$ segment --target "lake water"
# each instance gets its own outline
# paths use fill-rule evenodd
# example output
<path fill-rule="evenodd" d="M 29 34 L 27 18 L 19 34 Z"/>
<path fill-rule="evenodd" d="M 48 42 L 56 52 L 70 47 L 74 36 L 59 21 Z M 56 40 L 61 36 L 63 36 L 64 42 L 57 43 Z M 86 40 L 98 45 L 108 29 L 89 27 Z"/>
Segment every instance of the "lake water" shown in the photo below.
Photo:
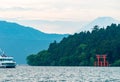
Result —
<path fill-rule="evenodd" d="M 34 67 L 30 66 L 18 66 L 14 69 L 15 68 L 10 69 L 6 68 L 7 69 L 1 68 L 0 69 L 0 82 L 120 82 L 120 67 L 42 67 L 32 66 Z"/>

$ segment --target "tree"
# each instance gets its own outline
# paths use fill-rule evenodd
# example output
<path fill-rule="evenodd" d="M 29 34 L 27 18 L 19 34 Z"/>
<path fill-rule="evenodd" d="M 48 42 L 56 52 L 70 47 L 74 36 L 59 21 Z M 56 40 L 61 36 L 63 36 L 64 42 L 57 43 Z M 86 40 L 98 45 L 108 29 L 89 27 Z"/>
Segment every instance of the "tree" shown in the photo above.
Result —
<path fill-rule="evenodd" d="M 113 63 L 113 66 L 120 66 L 120 60 L 116 60 L 118 61 L 115 61 L 115 63 Z"/>

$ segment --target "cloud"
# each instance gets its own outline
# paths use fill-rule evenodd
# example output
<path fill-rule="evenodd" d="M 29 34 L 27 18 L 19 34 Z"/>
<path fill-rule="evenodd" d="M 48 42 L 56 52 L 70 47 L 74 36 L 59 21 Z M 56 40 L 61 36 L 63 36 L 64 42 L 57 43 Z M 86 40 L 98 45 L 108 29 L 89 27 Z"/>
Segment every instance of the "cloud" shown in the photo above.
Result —
<path fill-rule="evenodd" d="M 23 0 L 0 0 L 0 17 L 7 19 L 10 19 L 10 21 L 14 21 L 25 25 L 25 24 L 30 26 L 35 26 L 36 28 L 41 30 L 45 32 L 63 33 L 67 32 L 72 33 L 78 30 L 80 27 L 81 22 L 86 21 L 90 21 L 98 17 L 106 16 L 110 16 L 117 19 L 120 19 L 120 10 L 119 12 L 120 7 L 119 2 L 120 4 L 120 0 Z M 39 21 L 38 20 L 42 20 L 42 23 L 38 22 Z M 48 22 L 43 22 L 43 20 L 45 20 Z M 30 20 L 26 22 L 25 20 Z M 17 19 L 16 21 L 13 19 Z M 60 22 L 57 22 L 55 21 L 59 21 Z M 35 22 L 36 19 L 37 21 Z M 54 22 L 50 22 L 53 21 L 54 21 Z M 70 21 L 72 22 L 67 22 Z M 34 21 L 32 21 L 33 19 Z"/>
<path fill-rule="evenodd" d="M 25 11 L 34 10 L 32 8 L 28 8 L 18 7 L 12 7 L 10 8 L 0 8 L 0 11 L 21 11 L 19 12 L 23 11 Z"/>
<path fill-rule="evenodd" d="M 29 26 L 33 26 L 32 27 L 44 32 L 49 33 L 57 33 L 61 34 L 68 33 L 72 34 L 76 32 L 78 32 L 79 28 L 80 30 L 85 23 L 86 25 L 86 22 L 80 22 L 66 21 L 54 21 L 40 20 L 25 20 L 23 21 L 15 19 L 14 21 L 16 21 L 20 24 Z"/>
<path fill-rule="evenodd" d="M 75 21 L 90 20 L 97 17 L 93 17 L 95 16 L 99 16 L 101 14 L 97 13 L 96 12 L 104 13 L 101 15 L 107 15 L 105 14 L 112 15 L 110 16 L 117 15 L 115 16 L 120 17 L 120 15 L 118 14 L 111 14 L 111 12 L 118 13 L 118 8 L 119 10 L 120 6 L 118 3 L 120 3 L 120 0 L 74 0 L 76 1 L 70 0 L 23 0 L 25 1 L 19 0 L 1 0 L 0 7 L 1 13 L 0 11 L 1 15 L 0 17 L 3 17 L 5 15 L 9 15 L 4 17 L 14 17 L 18 18 L 18 14 L 21 18 L 32 20 L 34 19 L 51 20 L 67 20 L 67 21 L 71 20 Z M 108 14 L 107 11 L 108 11 L 112 11 Z M 16 15 L 14 14 L 15 12 L 16 14 Z M 3 12 L 4 11 L 6 12 Z"/>

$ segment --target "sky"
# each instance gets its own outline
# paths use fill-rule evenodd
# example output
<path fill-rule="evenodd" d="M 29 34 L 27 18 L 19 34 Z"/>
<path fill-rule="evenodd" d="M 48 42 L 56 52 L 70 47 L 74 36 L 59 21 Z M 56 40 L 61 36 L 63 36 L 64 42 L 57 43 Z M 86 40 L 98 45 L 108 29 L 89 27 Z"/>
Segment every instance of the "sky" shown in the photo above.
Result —
<path fill-rule="evenodd" d="M 60 34 L 67 33 L 74 33 L 81 29 L 82 27 L 80 26 L 84 26 L 84 25 L 98 17 L 107 16 L 113 17 L 114 18 L 118 20 L 120 20 L 120 0 L 0 0 L 0 20 L 6 20 L 16 22 L 23 25 L 28 26 L 30 26 L 40 30 L 41 31 L 48 33 L 62 33 Z"/>

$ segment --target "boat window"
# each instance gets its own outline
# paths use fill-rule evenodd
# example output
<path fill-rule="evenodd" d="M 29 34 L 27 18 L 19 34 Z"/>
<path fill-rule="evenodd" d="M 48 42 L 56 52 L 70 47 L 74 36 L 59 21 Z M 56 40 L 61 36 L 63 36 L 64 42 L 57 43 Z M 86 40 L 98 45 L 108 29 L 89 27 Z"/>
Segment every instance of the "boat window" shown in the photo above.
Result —
<path fill-rule="evenodd" d="M 6 59 L 6 61 L 12 61 L 12 59 Z"/>
<path fill-rule="evenodd" d="M 0 61 L 14 61 L 11 59 L 0 59 Z"/>

